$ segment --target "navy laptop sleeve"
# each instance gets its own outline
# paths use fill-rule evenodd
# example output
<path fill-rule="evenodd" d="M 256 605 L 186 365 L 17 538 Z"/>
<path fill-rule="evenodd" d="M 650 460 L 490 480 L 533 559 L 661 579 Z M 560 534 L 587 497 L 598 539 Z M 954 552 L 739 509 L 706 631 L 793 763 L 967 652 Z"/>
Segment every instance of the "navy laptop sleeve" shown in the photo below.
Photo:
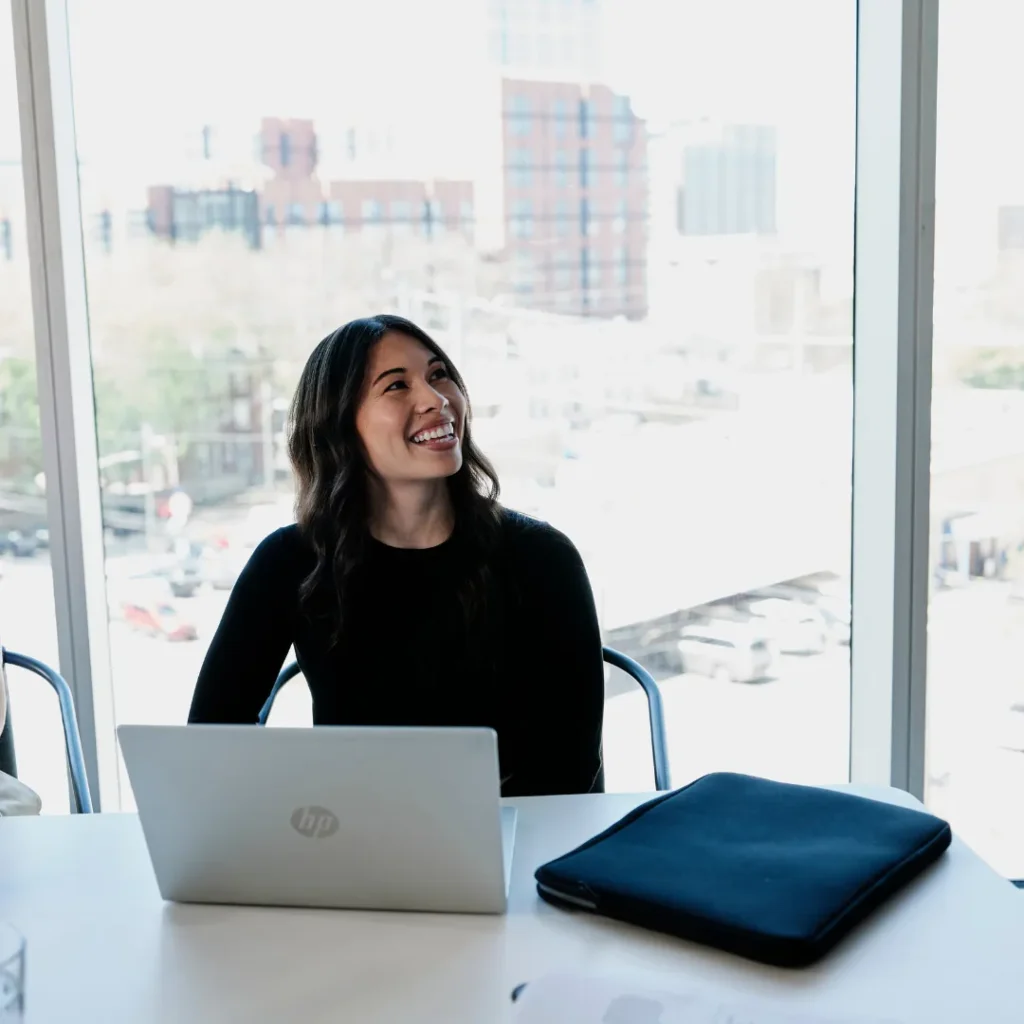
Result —
<path fill-rule="evenodd" d="M 781 783 L 738 774 L 721 773 L 704 776 L 688 786 L 646 803 L 577 849 L 537 869 L 538 894 L 555 905 L 584 909 L 779 966 L 799 967 L 814 963 L 878 906 L 941 855 L 951 843 L 950 825 L 930 814 L 838 791 Z"/>

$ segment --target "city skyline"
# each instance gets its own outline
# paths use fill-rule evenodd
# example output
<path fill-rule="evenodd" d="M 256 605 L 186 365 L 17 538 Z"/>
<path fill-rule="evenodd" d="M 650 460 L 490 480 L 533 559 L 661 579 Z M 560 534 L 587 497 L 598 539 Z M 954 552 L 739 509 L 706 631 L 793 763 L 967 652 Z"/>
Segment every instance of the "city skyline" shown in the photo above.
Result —
<path fill-rule="evenodd" d="M 354 6 L 301 0 L 289 8 L 289 26 L 318 25 L 317 33 L 291 31 L 274 19 L 248 19 L 239 25 L 233 6 L 183 0 L 153 46 L 114 45 L 108 26 L 118 24 L 120 39 L 147 38 L 148 16 L 127 0 L 105 0 L 101 10 L 70 0 L 71 44 L 83 192 L 93 211 L 115 206 L 143 208 L 145 186 L 160 177 L 173 179 L 202 125 L 213 124 L 242 147 L 245 119 L 271 114 L 321 117 L 325 161 L 332 155 L 330 121 L 356 121 L 386 130 L 397 125 L 410 141 L 394 156 L 418 179 L 417 155 L 446 154 L 455 165 L 473 150 L 457 127 L 480 106 L 466 82 L 495 75 L 487 36 L 495 8 L 514 0 L 446 0 L 443 32 L 434 14 L 404 0 L 391 0 L 357 21 Z M 769 5 L 743 0 L 711 6 L 690 0 L 666 8 L 654 0 L 570 0 L 599 13 L 603 64 L 609 86 L 627 94 L 654 135 L 681 121 L 766 125 L 778 130 L 777 209 L 779 235 L 794 252 L 817 251 L 827 264 L 842 264 L 847 247 L 854 166 L 853 110 L 854 4 L 788 0 Z M 936 276 L 955 286 L 975 286 L 994 272 L 998 256 L 1000 208 L 1024 203 L 1024 148 L 1015 133 L 992 130 L 1012 115 L 1014 95 L 1014 26 L 1024 31 L 1024 10 L 1008 10 L 995 0 L 964 5 L 953 2 L 945 15 L 940 51 L 937 193 L 939 230 L 958 243 L 937 247 Z M 12 69 L 0 79 L 0 92 L 10 92 L 10 101 L 0 104 L 0 217 L 21 205 L 17 112 Z M 999 27 L 982 62 L 969 41 L 998 15 Z M 11 49 L 9 20 L 0 19 L 0 44 Z M 538 20 L 547 2 L 552 10 L 563 0 L 531 0 Z M 386 38 L 387 51 L 363 44 Z M 133 91 L 119 88 L 130 77 L 139 84 Z M 205 32 L 192 31 L 201 17 Z M 408 90 L 410 77 L 423 87 Z"/>
<path fill-rule="evenodd" d="M 464 125 L 466 133 L 480 139 L 496 124 L 500 130 L 488 160 L 478 155 L 455 180 L 428 173 L 414 178 L 402 159 L 374 148 L 366 161 L 357 132 L 348 128 L 345 159 L 322 164 L 323 142 L 313 119 L 262 118 L 257 144 L 226 160 L 215 149 L 216 132 L 204 127 L 200 151 L 185 177 L 152 184 L 148 190 L 147 218 L 151 231 L 170 240 L 193 241 L 210 229 L 244 230 L 253 248 L 261 247 L 261 232 L 321 225 L 358 233 L 368 230 L 420 234 L 429 239 L 446 230 L 459 230 L 483 252 L 502 255 L 509 263 L 506 284 L 523 307 L 583 315 L 642 317 L 646 313 L 647 207 L 648 174 L 646 125 L 634 115 L 629 98 L 597 85 L 583 89 L 577 83 L 503 77 L 493 108 L 482 123 Z M 400 150 L 405 139 L 386 140 Z"/>

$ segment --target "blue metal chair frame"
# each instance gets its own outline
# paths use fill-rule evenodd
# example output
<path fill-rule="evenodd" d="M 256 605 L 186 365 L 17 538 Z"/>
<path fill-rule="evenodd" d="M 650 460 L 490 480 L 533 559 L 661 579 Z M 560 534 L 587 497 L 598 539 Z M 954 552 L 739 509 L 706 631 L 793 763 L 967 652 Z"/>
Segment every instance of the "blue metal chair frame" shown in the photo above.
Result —
<path fill-rule="evenodd" d="M 0 647 L 0 659 L 2 663 L 32 672 L 47 681 L 55 691 L 59 702 L 65 741 L 66 756 L 71 783 L 75 813 L 92 813 L 93 808 L 73 697 L 69 686 L 63 677 L 44 663 L 28 656 L 19 654 Z M 9 720 L 0 741 L 0 769 L 16 776 L 16 762 L 13 743 L 13 728 Z"/>
<path fill-rule="evenodd" d="M 632 677 L 643 690 L 647 699 L 656 790 L 667 791 L 671 788 L 666 732 L 660 687 L 648 671 L 633 659 L 612 648 L 603 647 L 604 661 Z M 297 662 L 291 662 L 283 668 L 258 716 L 258 724 L 265 725 L 276 697 L 285 684 L 302 672 Z"/>

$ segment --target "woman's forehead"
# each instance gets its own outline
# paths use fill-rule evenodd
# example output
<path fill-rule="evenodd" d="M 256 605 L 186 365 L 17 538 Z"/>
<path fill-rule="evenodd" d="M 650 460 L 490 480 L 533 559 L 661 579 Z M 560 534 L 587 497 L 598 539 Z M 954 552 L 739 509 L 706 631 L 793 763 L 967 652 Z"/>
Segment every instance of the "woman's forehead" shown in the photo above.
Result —
<path fill-rule="evenodd" d="M 401 333 L 392 331 L 385 334 L 372 348 L 369 354 L 368 365 L 371 372 L 377 368 L 388 368 L 401 366 L 410 369 L 426 364 L 436 356 L 428 347 L 421 342 Z"/>

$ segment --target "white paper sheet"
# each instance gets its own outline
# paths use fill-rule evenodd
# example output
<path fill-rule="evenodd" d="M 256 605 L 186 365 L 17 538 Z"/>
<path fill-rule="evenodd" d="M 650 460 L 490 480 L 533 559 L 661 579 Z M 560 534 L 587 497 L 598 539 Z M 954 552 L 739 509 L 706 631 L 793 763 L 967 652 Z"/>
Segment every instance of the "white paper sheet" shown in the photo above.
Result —
<path fill-rule="evenodd" d="M 625 978 L 603 978 L 580 975 L 551 975 L 528 984 L 517 1002 L 513 1018 L 516 1024 L 900 1024 L 892 1019 L 816 1015 L 785 1008 L 773 1003 L 757 1003 L 746 1000 L 727 1003 L 697 991 L 661 991 L 639 982 L 635 985 Z"/>

